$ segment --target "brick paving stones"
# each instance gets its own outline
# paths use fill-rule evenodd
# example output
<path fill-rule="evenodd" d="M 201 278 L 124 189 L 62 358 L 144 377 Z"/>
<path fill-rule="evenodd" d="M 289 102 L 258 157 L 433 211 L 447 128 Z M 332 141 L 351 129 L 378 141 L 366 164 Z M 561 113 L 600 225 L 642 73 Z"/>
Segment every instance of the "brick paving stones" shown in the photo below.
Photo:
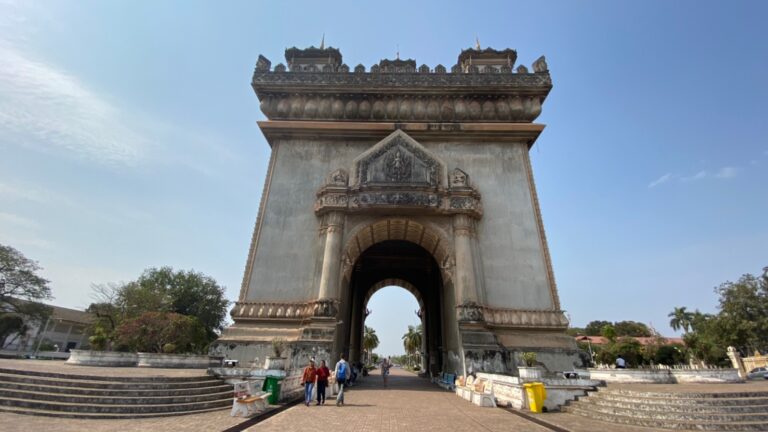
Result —
<path fill-rule="evenodd" d="M 36 431 L 45 432 L 111 432 L 115 431 L 124 432 L 154 431 L 163 432 L 177 431 L 190 432 L 217 432 L 243 422 L 244 418 L 234 418 L 229 416 L 230 408 L 211 413 L 176 416 L 161 418 L 121 420 L 88 420 L 33 416 L 4 413 L 0 412 L 0 432 Z"/>
<path fill-rule="evenodd" d="M 359 387 L 354 387 L 345 394 L 346 406 L 336 408 L 334 399 L 329 399 L 325 406 L 309 406 L 299 405 L 275 416 L 249 429 L 248 432 L 283 432 L 329 430 L 336 432 L 353 431 L 365 432 L 446 431 L 512 431 L 539 432 L 547 429 L 500 409 L 478 407 L 431 383 L 427 380 L 398 369 L 392 369 L 389 388 L 385 389 L 379 374 L 369 375 Z"/>

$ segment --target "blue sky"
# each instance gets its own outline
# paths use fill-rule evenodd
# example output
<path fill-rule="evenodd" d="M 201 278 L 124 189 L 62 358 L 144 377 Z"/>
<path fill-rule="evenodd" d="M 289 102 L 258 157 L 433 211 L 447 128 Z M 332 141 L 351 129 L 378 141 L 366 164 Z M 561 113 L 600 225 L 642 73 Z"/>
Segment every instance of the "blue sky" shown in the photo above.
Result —
<path fill-rule="evenodd" d="M 453 65 L 460 50 L 474 45 L 476 35 L 482 46 L 518 49 L 518 63 L 528 64 L 546 54 L 555 85 L 538 120 L 548 126 L 531 152 L 544 220 L 563 306 L 576 326 L 594 319 L 643 321 L 670 335 L 666 314 L 676 305 L 713 311 L 717 302 L 712 287 L 768 265 L 768 123 L 766 119 L 768 52 L 765 2 L 645 1 L 563 2 L 388 2 L 377 8 L 361 2 L 45 2 L 0 0 L 0 242 L 16 247 L 42 264 L 59 305 L 83 308 L 89 303 L 90 284 L 133 279 L 146 267 L 165 265 L 202 271 L 226 285 L 230 300 L 237 297 L 268 158 L 268 147 L 255 122 L 264 118 L 248 83 L 258 54 L 280 63 L 285 47 L 317 45 L 324 33 L 326 44 L 341 48 L 346 64 L 369 66 L 396 53 L 429 65 Z M 411 317 L 378 329 L 384 353 L 400 351 L 400 338 Z M 410 294 L 392 289 L 373 297 L 371 308 L 384 314 Z"/>

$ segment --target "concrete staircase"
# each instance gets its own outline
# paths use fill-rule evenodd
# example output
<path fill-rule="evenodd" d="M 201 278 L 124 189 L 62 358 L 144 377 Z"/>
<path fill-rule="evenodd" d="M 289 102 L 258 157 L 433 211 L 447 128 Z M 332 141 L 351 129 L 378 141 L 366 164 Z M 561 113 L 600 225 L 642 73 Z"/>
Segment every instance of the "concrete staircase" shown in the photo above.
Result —
<path fill-rule="evenodd" d="M 232 407 L 233 387 L 216 378 L 207 376 L 191 377 L 114 377 L 75 375 L 6 369 L 0 368 L 0 411 L 21 414 L 70 418 L 111 419 L 144 418 L 202 413 Z"/>
<path fill-rule="evenodd" d="M 615 389 L 601 389 L 564 406 L 563 411 L 593 419 L 625 425 L 640 426 L 658 429 L 727 431 L 768 431 L 768 392 L 706 393 L 672 393 L 635 391 Z"/>

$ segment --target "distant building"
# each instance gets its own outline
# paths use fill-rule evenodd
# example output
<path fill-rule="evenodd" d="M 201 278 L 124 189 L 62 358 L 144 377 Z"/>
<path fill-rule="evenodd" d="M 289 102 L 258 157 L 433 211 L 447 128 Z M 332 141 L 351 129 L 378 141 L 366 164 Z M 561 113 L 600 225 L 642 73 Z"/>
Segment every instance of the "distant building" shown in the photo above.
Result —
<path fill-rule="evenodd" d="M 51 314 L 42 327 L 36 323 L 31 324 L 27 333 L 22 335 L 14 334 L 9 335 L 2 344 L 3 353 L 15 352 L 21 355 L 35 353 L 40 346 L 49 350 L 53 347 L 58 347 L 59 352 L 68 352 L 72 349 L 78 349 L 88 345 L 88 328 L 94 318 L 91 314 L 83 311 L 56 306 L 48 305 L 53 309 Z"/>

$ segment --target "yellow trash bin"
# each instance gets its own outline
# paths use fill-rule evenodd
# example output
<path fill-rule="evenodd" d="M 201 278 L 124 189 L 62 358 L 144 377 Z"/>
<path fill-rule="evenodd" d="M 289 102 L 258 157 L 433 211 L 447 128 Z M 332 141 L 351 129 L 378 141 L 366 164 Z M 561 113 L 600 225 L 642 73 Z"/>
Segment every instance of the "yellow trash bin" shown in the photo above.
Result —
<path fill-rule="evenodd" d="M 536 413 L 541 413 L 543 409 L 544 405 L 544 401 L 546 398 L 546 391 L 543 383 L 537 382 L 530 383 L 524 383 L 523 386 L 526 392 L 528 398 L 529 406 L 530 411 Z"/>

